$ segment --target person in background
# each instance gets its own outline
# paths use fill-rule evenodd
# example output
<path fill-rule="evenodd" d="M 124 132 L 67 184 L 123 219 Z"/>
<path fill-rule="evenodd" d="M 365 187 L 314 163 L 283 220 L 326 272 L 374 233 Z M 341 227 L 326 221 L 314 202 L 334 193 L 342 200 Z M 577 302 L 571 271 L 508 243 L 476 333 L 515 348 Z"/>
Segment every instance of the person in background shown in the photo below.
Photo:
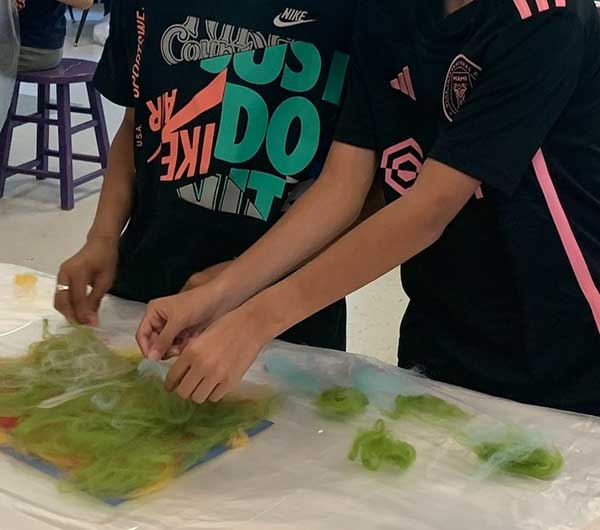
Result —
<path fill-rule="evenodd" d="M 66 30 L 66 19 L 65 15 L 67 6 L 83 9 L 89 9 L 92 5 L 94 0 L 17 0 L 17 6 L 19 13 L 21 48 L 19 59 L 18 70 L 22 72 L 51 69 L 57 66 L 62 59 Z"/>
<path fill-rule="evenodd" d="M 349 94 L 322 177 L 269 234 L 211 283 L 190 293 L 151 302 L 136 336 L 145 354 L 159 360 L 166 353 L 179 355 L 167 378 L 167 388 L 195 401 L 218 400 L 236 385 L 266 342 L 301 319 L 402 264 L 403 284 L 411 300 L 402 324 L 398 360 L 402 368 L 420 368 L 428 377 L 518 401 L 600 416 L 600 21 L 593 0 L 530 1 L 524 0 L 368 0 L 360 3 Z M 374 175 L 384 184 L 388 206 L 338 241 L 297 272 L 274 285 L 302 260 L 319 252 L 354 220 Z M 189 339 L 189 333 L 205 330 L 200 336 Z"/>
<path fill-rule="evenodd" d="M 114 141 L 96 215 L 83 248 L 59 268 L 55 307 L 72 322 L 96 324 L 99 304 L 107 291 L 123 298 L 144 302 L 204 284 L 227 268 L 234 259 L 256 242 L 317 179 L 332 141 L 343 94 L 352 36 L 354 0 L 303 0 L 291 5 L 286 1 L 199 0 L 174 2 L 121 0 L 113 2 L 109 37 L 94 80 L 97 88 L 105 97 L 128 110 Z M 285 338 L 293 342 L 345 350 L 346 324 L 345 303 L 341 300 L 285 333 Z M 261 271 L 247 270 L 243 274 L 254 275 Z"/>

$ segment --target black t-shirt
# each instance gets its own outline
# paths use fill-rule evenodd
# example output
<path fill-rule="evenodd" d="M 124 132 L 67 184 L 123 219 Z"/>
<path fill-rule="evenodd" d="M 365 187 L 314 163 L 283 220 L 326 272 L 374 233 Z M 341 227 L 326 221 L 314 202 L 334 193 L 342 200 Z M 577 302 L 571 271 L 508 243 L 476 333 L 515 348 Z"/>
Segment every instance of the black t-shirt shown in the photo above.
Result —
<path fill-rule="evenodd" d="M 442 2 L 371 0 L 365 2 L 355 38 L 355 55 L 348 96 L 337 134 L 339 141 L 376 150 L 381 161 L 378 177 L 384 182 L 388 202 L 408 194 L 427 156 L 480 180 L 482 187 L 442 235 L 439 241 L 403 266 L 402 280 L 411 301 L 400 331 L 399 365 L 420 368 L 431 377 L 518 400 L 600 414 L 600 86 L 600 23 L 592 0 L 476 0 L 444 19 Z"/>
<path fill-rule="evenodd" d="M 26 47 L 53 50 L 63 48 L 66 32 L 66 20 L 65 15 L 66 9 L 66 5 L 54 0 L 28 0 L 25 5 L 24 9 L 19 12 L 19 20 L 21 44 Z"/>
<path fill-rule="evenodd" d="M 352 38 L 354 1 L 299 0 L 292 4 L 278 0 L 214 0 L 165 2 L 157 0 L 115 1 L 111 12 L 111 31 L 94 80 L 99 91 L 115 103 L 135 108 L 135 135 L 136 195 L 132 217 L 122 240 L 118 276 L 113 292 L 121 296 L 143 301 L 178 292 L 191 274 L 238 256 L 259 239 L 319 175 L 334 134 L 340 110 Z M 330 347 L 344 348 L 345 323 L 344 304 L 338 304 L 321 319 L 323 340 L 299 337 L 295 341 Z"/>

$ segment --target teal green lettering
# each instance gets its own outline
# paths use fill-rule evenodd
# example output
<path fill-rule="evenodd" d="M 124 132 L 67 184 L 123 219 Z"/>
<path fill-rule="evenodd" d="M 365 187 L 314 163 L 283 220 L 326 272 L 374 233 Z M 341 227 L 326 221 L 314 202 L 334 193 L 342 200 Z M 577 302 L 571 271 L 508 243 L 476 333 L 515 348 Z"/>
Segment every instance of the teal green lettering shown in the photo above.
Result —
<path fill-rule="evenodd" d="M 299 93 L 307 92 L 316 86 L 321 73 L 322 60 L 318 49 L 313 44 L 302 42 L 295 42 L 291 44 L 291 49 L 303 67 L 298 73 L 294 71 L 286 64 L 281 85 L 284 89 L 294 92 Z"/>
<path fill-rule="evenodd" d="M 323 97 L 323 100 L 334 104 L 339 105 L 346 77 L 349 60 L 349 55 L 347 54 L 336 51 L 333 57 L 326 86 Z"/>
<path fill-rule="evenodd" d="M 286 181 L 281 178 L 271 174 L 258 171 L 252 171 L 247 188 L 258 191 L 254 203 L 257 209 L 264 220 L 268 219 L 273 204 L 274 198 L 282 198 L 285 189 Z"/>
<path fill-rule="evenodd" d="M 220 73 L 228 67 L 231 61 L 232 55 L 226 55 L 217 57 L 205 59 L 200 62 L 200 67 L 209 73 L 216 74 Z"/>
<path fill-rule="evenodd" d="M 304 97 L 292 97 L 281 104 L 273 114 L 267 135 L 267 153 L 273 166 L 280 174 L 288 176 L 297 174 L 304 170 L 313 159 L 318 149 L 320 134 L 320 120 L 318 112 L 312 103 Z M 300 136 L 297 144 L 290 154 L 287 153 L 287 143 L 291 125 L 297 118 L 300 122 Z"/>
<path fill-rule="evenodd" d="M 264 49 L 262 61 L 259 63 L 254 62 L 258 51 L 250 51 L 236 54 L 234 57 L 234 66 L 236 74 L 245 81 L 252 84 L 261 85 L 266 85 L 275 81 L 283 68 L 288 44 L 275 46 Z"/>
<path fill-rule="evenodd" d="M 249 170 L 247 170 L 236 168 L 232 168 L 229 177 L 230 179 L 240 190 L 245 191 L 247 186 L 249 175 Z"/>
<path fill-rule="evenodd" d="M 268 124 L 269 115 L 267 106 L 263 99 L 253 90 L 235 84 L 227 83 L 225 91 L 219 132 L 215 149 L 215 158 L 231 163 L 243 163 L 254 157 L 263 143 Z M 247 120 L 246 128 L 238 143 L 238 129 L 242 112 L 246 112 Z"/>

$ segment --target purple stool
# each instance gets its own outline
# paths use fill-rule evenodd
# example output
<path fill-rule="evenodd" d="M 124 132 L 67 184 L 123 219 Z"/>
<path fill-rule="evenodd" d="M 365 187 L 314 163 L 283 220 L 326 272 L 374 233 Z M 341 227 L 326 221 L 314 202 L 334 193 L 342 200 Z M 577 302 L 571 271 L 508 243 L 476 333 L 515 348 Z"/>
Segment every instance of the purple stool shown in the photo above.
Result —
<path fill-rule="evenodd" d="M 0 199 L 3 196 L 6 178 L 16 174 L 34 175 L 38 180 L 53 178 L 60 180 L 61 200 L 61 208 L 68 211 L 74 207 L 74 188 L 104 174 L 108 163 L 109 140 L 100 96 L 93 86 L 92 80 L 97 64 L 91 61 L 72 59 L 63 59 L 60 65 L 54 69 L 45 71 L 20 73 L 17 80 L 6 123 L 0 135 Z M 8 165 L 13 132 L 16 127 L 28 123 L 37 123 L 36 159 L 16 166 Z M 37 112 L 31 115 L 23 116 L 16 113 L 19 94 L 20 83 L 33 83 L 38 85 Z M 98 156 L 72 153 L 72 135 L 93 127 L 95 131 Z M 90 108 L 70 105 L 70 85 L 75 83 L 85 83 L 90 104 Z M 73 160 L 100 163 L 100 169 L 74 180 L 73 175 Z M 49 149 L 49 129 L 50 125 L 58 127 L 59 151 Z M 71 113 L 90 114 L 91 120 L 75 126 L 71 122 Z M 48 171 L 48 157 L 59 157 L 59 172 Z M 57 95 L 57 104 L 50 103 L 50 85 L 56 85 Z M 57 119 L 50 118 L 50 110 L 57 110 Z"/>

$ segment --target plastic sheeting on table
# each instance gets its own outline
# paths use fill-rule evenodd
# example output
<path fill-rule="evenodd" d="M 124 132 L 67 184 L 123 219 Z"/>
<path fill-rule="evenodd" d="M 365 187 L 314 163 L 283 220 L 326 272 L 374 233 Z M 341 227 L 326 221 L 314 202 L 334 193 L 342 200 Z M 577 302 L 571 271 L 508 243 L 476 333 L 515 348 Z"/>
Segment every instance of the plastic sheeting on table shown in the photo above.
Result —
<path fill-rule="evenodd" d="M 228 453 L 185 475 L 154 495 L 112 509 L 80 495 L 59 493 L 53 480 L 0 455 L 0 529 L 5 530 L 90 530 L 102 527 L 109 530 L 187 530 L 198 529 L 281 530 L 595 530 L 600 527 L 600 419 L 518 404 L 427 380 L 395 368 L 350 354 L 292 346 L 276 341 L 264 351 L 247 377 L 255 383 L 269 383 L 286 394 L 284 405 L 274 418 L 275 425 L 244 449 Z M 301 388 L 290 388 L 267 373 L 264 364 L 273 358 L 286 359 L 329 384 L 349 384 L 354 374 L 373 369 L 398 379 L 406 390 L 422 389 L 496 422 L 513 423 L 538 434 L 559 447 L 565 458 L 565 471 L 554 481 L 548 482 L 505 476 L 481 478 L 474 456 L 442 430 L 414 423 L 386 421 L 387 426 L 399 437 L 417 448 L 417 462 L 406 474 L 372 473 L 346 458 L 357 428 L 371 425 L 380 415 L 376 405 L 351 423 L 331 422 L 317 415 L 311 399 Z M 41 276 L 35 292 L 26 303 L 15 291 L 11 278 L 23 269 L 0 264 L 0 356 L 15 355 L 40 336 L 40 319 L 51 314 L 49 294 L 53 289 L 53 279 Z M 110 298 L 103 308 L 102 324 L 120 348 L 129 340 L 142 310 L 141 306 Z"/>
<path fill-rule="evenodd" d="M 15 0 L 0 0 L 0 131 L 2 128 L 6 118 L 13 93 L 17 69 L 20 46 L 18 19 Z"/>

